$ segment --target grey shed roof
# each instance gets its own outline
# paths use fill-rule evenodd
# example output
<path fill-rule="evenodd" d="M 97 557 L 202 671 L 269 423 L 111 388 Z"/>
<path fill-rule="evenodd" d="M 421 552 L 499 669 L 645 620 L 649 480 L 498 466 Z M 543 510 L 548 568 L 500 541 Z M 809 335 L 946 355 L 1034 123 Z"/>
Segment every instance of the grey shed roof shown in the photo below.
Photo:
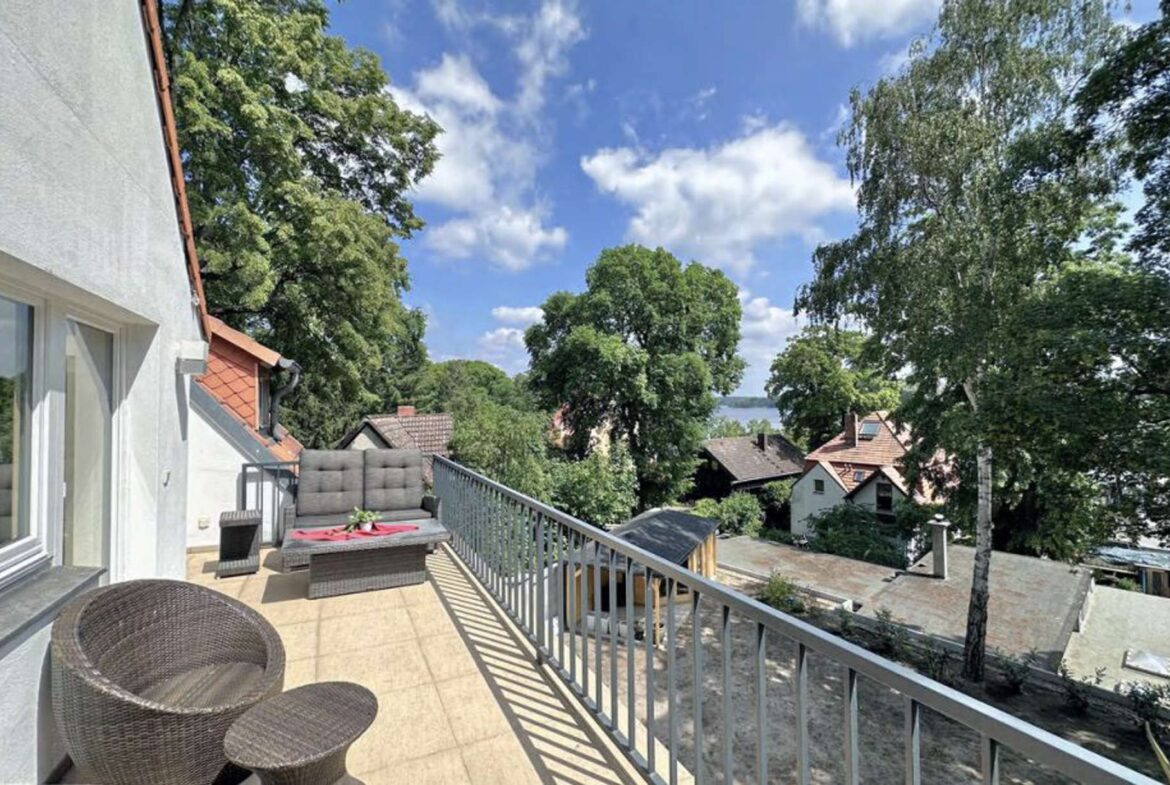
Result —
<path fill-rule="evenodd" d="M 647 511 L 612 529 L 609 533 L 675 564 L 685 565 L 690 555 L 719 527 L 716 521 L 681 511 L 658 509 Z M 592 561 L 596 545 L 591 543 L 582 550 L 581 557 L 587 564 Z M 608 548 L 602 547 L 601 554 L 603 561 L 608 557 Z M 619 556 L 619 565 L 625 565 L 624 557 Z"/>
<path fill-rule="evenodd" d="M 762 450 L 758 441 L 759 435 L 712 438 L 703 443 L 705 451 L 724 468 L 736 484 L 759 482 L 800 474 L 804 467 L 804 455 L 799 449 L 780 434 L 769 434 L 766 438 L 766 446 Z"/>
<path fill-rule="evenodd" d="M 1136 547 L 1127 547 L 1123 545 L 1110 545 L 1097 548 L 1093 554 L 1103 561 L 1114 564 L 1124 564 L 1157 569 L 1170 570 L 1170 551 L 1159 549 Z"/>

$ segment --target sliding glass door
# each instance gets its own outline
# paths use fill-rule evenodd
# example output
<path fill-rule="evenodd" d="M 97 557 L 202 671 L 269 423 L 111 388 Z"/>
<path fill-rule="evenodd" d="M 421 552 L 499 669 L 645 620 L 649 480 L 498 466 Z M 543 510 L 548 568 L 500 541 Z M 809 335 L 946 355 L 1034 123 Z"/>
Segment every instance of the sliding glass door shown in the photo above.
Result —
<path fill-rule="evenodd" d="M 114 343 L 112 334 L 69 319 L 66 340 L 65 417 L 65 484 L 63 564 L 79 566 L 108 567 L 110 538 L 114 379 L 113 363 Z"/>

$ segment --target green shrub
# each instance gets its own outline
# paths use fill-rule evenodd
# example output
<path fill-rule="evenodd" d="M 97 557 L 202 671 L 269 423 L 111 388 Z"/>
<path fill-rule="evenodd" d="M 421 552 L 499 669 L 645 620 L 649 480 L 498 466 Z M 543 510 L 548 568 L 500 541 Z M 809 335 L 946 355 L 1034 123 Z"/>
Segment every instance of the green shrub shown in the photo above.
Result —
<path fill-rule="evenodd" d="M 696 515 L 717 520 L 719 516 L 719 501 L 711 498 L 703 498 L 696 501 L 692 506 L 692 512 Z"/>
<path fill-rule="evenodd" d="M 619 441 L 610 448 L 608 455 L 595 451 L 579 461 L 554 461 L 550 463 L 549 480 L 549 500 L 553 506 L 582 520 L 603 528 L 610 528 L 624 522 L 630 515 L 637 502 L 637 480 L 635 468 L 627 450 Z"/>
<path fill-rule="evenodd" d="M 796 585 L 779 573 L 773 573 L 759 596 L 761 602 L 783 612 L 797 614 L 804 614 L 807 610 L 807 606 Z"/>
<path fill-rule="evenodd" d="M 1128 682 L 1119 685 L 1115 688 L 1118 693 L 1127 698 L 1134 716 L 1136 723 L 1139 728 L 1147 725 L 1156 726 L 1160 719 L 1160 710 L 1164 708 L 1170 699 L 1170 685 L 1154 685 L 1142 682 Z"/>
<path fill-rule="evenodd" d="M 1031 669 L 1038 659 L 1035 648 L 1027 654 L 1020 656 L 997 651 L 996 654 L 1000 662 L 1000 669 L 1005 684 L 1012 694 L 1021 694 L 1027 681 L 1031 674 Z"/>
<path fill-rule="evenodd" d="M 692 512 L 697 515 L 714 519 L 719 523 L 720 531 L 725 534 L 745 534 L 753 537 L 760 533 L 763 523 L 763 512 L 759 502 L 753 494 L 744 492 L 736 492 L 720 501 L 708 498 L 700 499 L 692 505 Z"/>
<path fill-rule="evenodd" d="M 952 656 L 950 652 L 932 639 L 928 639 L 922 655 L 923 672 L 932 679 L 944 684 L 950 684 L 949 664 Z"/>
<path fill-rule="evenodd" d="M 1112 583 L 1113 588 L 1141 593 L 1142 591 L 1141 585 L 1134 579 L 1127 577 L 1123 577 L 1116 580 Z"/>
<path fill-rule="evenodd" d="M 796 543 L 798 536 L 791 533 L 791 532 L 778 529 L 764 528 L 759 535 L 760 539 L 791 545 Z"/>
<path fill-rule="evenodd" d="M 853 619 L 853 613 L 844 607 L 838 607 L 837 611 L 838 627 L 839 635 L 848 640 L 852 640 L 855 630 L 855 625 Z"/>
<path fill-rule="evenodd" d="M 731 534 L 745 534 L 749 536 L 755 536 L 759 534 L 763 524 L 763 510 L 756 496 L 746 492 L 734 492 L 719 503 L 718 519 L 722 531 Z"/>
<path fill-rule="evenodd" d="M 1075 677 L 1068 668 L 1066 662 L 1062 660 L 1058 668 L 1058 672 L 1067 707 L 1075 714 L 1080 715 L 1087 713 L 1090 705 L 1090 689 L 1095 686 L 1099 686 L 1104 679 L 1105 667 L 1096 669 L 1094 678 L 1084 677 Z"/>
<path fill-rule="evenodd" d="M 790 502 L 792 490 L 795 481 L 791 479 L 771 481 L 762 487 L 759 497 L 763 505 L 766 525 L 772 528 L 781 527 L 787 530 L 790 526 Z"/>
<path fill-rule="evenodd" d="M 809 519 L 811 532 L 810 547 L 814 550 L 900 569 L 908 566 L 907 556 L 899 535 L 888 522 L 884 521 L 872 511 L 854 504 L 843 504 L 825 511 Z"/>
<path fill-rule="evenodd" d="M 895 659 L 904 659 L 908 648 L 909 635 L 905 627 L 895 619 L 892 613 L 888 608 L 882 607 L 877 610 L 875 615 L 877 622 L 876 628 L 877 642 L 880 650 Z"/>

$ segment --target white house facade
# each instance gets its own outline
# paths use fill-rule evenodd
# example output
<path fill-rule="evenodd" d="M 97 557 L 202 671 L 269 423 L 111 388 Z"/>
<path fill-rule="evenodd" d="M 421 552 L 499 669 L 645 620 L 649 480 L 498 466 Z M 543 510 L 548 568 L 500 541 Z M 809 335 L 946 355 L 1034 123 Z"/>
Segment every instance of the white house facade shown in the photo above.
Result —
<path fill-rule="evenodd" d="M 106 0 L 100 3 L 43 0 L 0 2 L 0 508 L 0 782 L 44 782 L 64 759 L 48 704 L 47 650 L 50 623 L 65 600 L 101 582 L 151 576 L 184 577 L 190 374 L 199 370 L 204 350 L 198 282 L 181 230 L 168 149 L 143 10 L 137 0 Z"/>
<path fill-rule="evenodd" d="M 810 533 L 808 525 L 809 519 L 846 502 L 847 491 L 831 467 L 818 462 L 805 472 L 793 486 L 790 499 L 792 533 L 799 536 L 806 536 Z"/>

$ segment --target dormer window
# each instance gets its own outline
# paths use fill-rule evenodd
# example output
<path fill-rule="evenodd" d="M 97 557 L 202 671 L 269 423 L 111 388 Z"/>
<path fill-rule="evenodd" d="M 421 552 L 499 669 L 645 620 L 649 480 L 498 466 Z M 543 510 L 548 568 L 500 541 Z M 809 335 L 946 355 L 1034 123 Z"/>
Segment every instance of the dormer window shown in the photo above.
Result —
<path fill-rule="evenodd" d="M 853 481 L 857 483 L 862 483 L 866 478 L 866 472 L 862 470 L 855 470 L 853 473 Z"/>
<path fill-rule="evenodd" d="M 864 421 L 861 425 L 859 429 L 858 435 L 861 440 L 873 440 L 879 432 L 880 422 L 876 421 Z"/>

